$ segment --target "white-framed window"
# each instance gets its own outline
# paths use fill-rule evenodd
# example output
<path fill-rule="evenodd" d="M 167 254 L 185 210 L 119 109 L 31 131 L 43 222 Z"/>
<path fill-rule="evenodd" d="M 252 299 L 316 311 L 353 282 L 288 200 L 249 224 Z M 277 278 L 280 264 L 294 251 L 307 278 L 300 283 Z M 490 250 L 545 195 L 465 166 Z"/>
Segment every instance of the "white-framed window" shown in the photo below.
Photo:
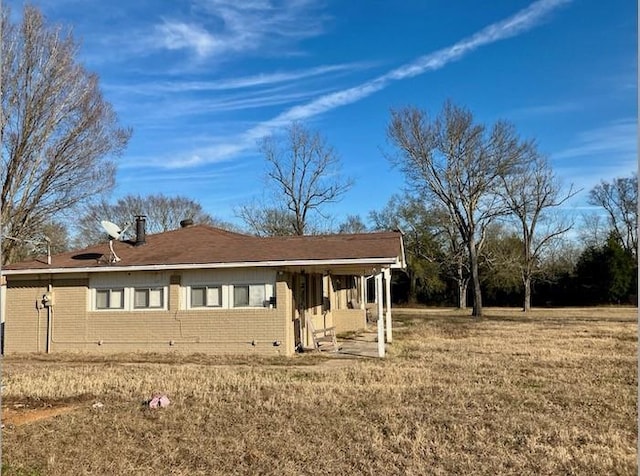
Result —
<path fill-rule="evenodd" d="M 156 310 L 162 310 L 166 309 L 166 288 L 161 286 L 159 287 L 143 287 L 95 288 L 91 290 L 91 306 L 90 310 L 97 311 L 133 311 Z"/>
<path fill-rule="evenodd" d="M 221 286 L 190 286 L 190 306 L 193 308 L 222 307 L 222 291 Z"/>
<path fill-rule="evenodd" d="M 95 289 L 95 309 L 99 310 L 103 310 L 124 309 L 124 288 L 113 288 L 109 289 Z"/>
<path fill-rule="evenodd" d="M 275 294 L 277 279 L 277 271 L 273 269 L 253 268 L 246 269 L 217 269 L 187 270 L 183 272 L 179 291 L 180 295 L 178 306 L 180 310 L 191 310 L 195 313 L 199 313 L 211 315 L 229 309 L 248 309 L 255 310 L 260 309 L 267 310 L 276 308 Z"/>
<path fill-rule="evenodd" d="M 87 311 L 92 312 L 118 312 L 125 313 L 134 312 L 138 313 L 164 311 L 168 309 L 170 279 L 171 273 L 167 272 L 142 272 L 138 273 L 120 272 L 110 272 L 106 273 L 91 273 L 87 293 Z"/>
<path fill-rule="evenodd" d="M 134 309 L 160 309 L 164 308 L 164 287 L 155 287 L 153 288 L 134 288 L 134 294 L 133 305 Z"/>
<path fill-rule="evenodd" d="M 233 286 L 233 307 L 265 307 L 265 297 L 266 295 L 265 284 L 237 284 Z"/>

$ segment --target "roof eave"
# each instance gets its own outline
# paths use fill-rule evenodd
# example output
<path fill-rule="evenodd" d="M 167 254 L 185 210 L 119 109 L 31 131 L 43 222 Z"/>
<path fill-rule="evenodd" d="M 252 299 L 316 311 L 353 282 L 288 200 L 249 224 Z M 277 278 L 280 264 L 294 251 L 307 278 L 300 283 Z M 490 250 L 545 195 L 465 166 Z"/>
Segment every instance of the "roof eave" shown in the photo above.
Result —
<path fill-rule="evenodd" d="M 359 266 L 374 265 L 387 266 L 391 268 L 404 268 L 402 257 L 391 257 L 387 258 L 370 258 L 315 260 L 281 260 L 250 262 L 208 263 L 157 264 L 124 266 L 120 265 L 108 265 L 97 267 L 34 268 L 24 269 L 2 269 L 2 274 L 6 276 L 22 275 L 87 273 L 110 272 L 153 271 L 187 270 L 192 269 L 218 269 L 260 267 L 294 267 L 317 266 Z"/>

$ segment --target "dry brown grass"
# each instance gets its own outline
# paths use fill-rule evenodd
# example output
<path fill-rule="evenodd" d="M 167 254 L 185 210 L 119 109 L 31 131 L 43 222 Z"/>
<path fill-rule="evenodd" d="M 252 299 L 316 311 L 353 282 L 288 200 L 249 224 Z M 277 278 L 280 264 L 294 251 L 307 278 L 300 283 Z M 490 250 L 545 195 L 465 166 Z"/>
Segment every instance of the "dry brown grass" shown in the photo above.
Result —
<path fill-rule="evenodd" d="M 23 425 L 8 425 L 3 431 L 4 474 L 39 475 L 137 475 L 156 474 L 191 475 L 262 474 L 285 475 L 314 474 L 518 474 L 636 474 L 637 423 L 637 310 L 629 309 L 537 310 L 525 316 L 518 311 L 490 309 L 484 319 L 474 320 L 451 310 L 395 311 L 396 330 L 387 360 L 363 359 L 337 365 L 327 356 L 309 355 L 273 359 L 154 356 L 129 355 L 112 358 L 77 356 L 30 356 L 5 358 L 3 371 L 6 387 L 2 403 L 9 407 L 22 403 L 28 407 L 73 405 L 75 410 Z M 141 403 L 154 392 L 168 393 L 172 406 L 161 410 L 147 410 Z M 102 409 L 91 408 L 96 400 L 106 404 Z"/>

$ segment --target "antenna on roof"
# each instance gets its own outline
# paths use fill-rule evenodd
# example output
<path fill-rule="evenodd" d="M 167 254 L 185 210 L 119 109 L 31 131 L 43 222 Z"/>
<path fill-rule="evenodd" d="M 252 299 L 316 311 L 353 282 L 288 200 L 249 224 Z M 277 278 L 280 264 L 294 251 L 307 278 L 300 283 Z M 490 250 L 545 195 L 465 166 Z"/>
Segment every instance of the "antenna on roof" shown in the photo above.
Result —
<path fill-rule="evenodd" d="M 113 248 L 113 240 L 119 240 L 129 226 L 129 224 L 126 224 L 124 230 L 114 223 L 106 220 L 102 220 L 101 224 L 103 228 L 108 234 L 110 238 L 109 243 L 111 254 L 109 262 L 111 263 L 118 262 L 121 260 L 116 254 Z"/>
<path fill-rule="evenodd" d="M 32 239 L 24 239 L 6 235 L 2 235 L 1 239 L 7 239 L 21 243 L 27 243 L 30 247 L 32 252 L 41 252 L 41 246 L 46 244 L 47 252 L 47 264 L 51 266 L 51 240 L 45 235 L 43 234 L 39 237 Z"/>

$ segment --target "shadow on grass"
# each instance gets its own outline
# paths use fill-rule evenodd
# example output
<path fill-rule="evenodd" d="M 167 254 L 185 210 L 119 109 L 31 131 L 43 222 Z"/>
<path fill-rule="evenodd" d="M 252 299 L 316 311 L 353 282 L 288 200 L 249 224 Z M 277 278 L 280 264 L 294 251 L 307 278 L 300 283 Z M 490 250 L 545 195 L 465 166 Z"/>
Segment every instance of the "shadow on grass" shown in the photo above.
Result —
<path fill-rule="evenodd" d="M 9 355 L 3 358 L 3 362 L 15 364 L 39 362 L 64 365 L 75 364 L 81 365 L 86 363 L 97 364 L 102 364 L 106 366 L 138 364 L 160 364 L 218 366 L 279 367 L 308 365 L 313 366 L 321 363 L 327 358 L 322 354 L 315 352 L 304 352 L 291 357 L 285 356 L 231 355 L 211 355 L 198 353 L 186 354 L 168 354 L 147 352 L 131 353 L 119 353 L 98 355 L 89 353 L 66 352 L 52 354 L 29 353 Z"/>
<path fill-rule="evenodd" d="M 401 326 L 413 326 L 425 323 L 442 323 L 468 325 L 491 322 L 522 324 L 559 324 L 564 326 L 591 323 L 602 323 L 621 324 L 634 323 L 638 321 L 638 310 L 633 308 L 565 308 L 550 309 L 538 308 L 526 313 L 517 308 L 489 309 L 484 312 L 482 317 L 473 317 L 470 310 L 446 309 L 425 309 L 423 313 L 418 310 L 404 311 L 400 308 L 394 310 L 393 321 Z"/>

